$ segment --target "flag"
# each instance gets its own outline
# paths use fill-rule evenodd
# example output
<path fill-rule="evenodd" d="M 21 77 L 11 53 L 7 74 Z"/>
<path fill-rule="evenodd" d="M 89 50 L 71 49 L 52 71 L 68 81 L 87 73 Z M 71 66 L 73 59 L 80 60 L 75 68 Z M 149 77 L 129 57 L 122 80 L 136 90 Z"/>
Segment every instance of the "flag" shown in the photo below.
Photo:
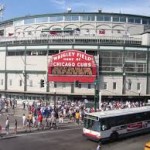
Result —
<path fill-rule="evenodd" d="M 99 34 L 105 34 L 105 30 L 104 29 L 100 29 L 102 30 L 99 30 Z"/>

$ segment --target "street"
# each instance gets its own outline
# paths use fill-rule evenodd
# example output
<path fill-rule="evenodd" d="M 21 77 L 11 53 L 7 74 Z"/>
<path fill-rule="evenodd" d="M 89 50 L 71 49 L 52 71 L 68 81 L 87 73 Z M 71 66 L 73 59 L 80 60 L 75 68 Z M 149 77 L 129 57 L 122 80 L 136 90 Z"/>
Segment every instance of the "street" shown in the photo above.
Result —
<path fill-rule="evenodd" d="M 44 150 L 96 150 L 97 144 L 99 143 L 89 140 L 82 136 L 82 131 L 81 127 L 77 126 L 73 126 L 73 127 L 66 126 L 66 128 L 61 130 L 56 130 L 37 132 L 25 134 L 18 134 L 17 137 L 8 139 L 1 139 L 0 142 L 0 150 L 13 150 L 11 149 L 18 150 L 31 150 L 29 149 Z M 144 145 L 146 141 L 150 140 L 150 135 L 148 134 L 144 134 L 146 135 L 142 135 L 125 139 L 111 143 L 108 142 L 102 145 L 102 149 L 105 150 L 142 150 L 144 149 Z"/>

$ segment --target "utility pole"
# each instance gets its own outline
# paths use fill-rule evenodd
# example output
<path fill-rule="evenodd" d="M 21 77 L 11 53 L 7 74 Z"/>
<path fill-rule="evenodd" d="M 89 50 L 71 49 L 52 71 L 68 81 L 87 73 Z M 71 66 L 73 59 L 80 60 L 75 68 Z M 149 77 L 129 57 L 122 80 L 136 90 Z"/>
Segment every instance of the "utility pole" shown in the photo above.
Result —
<path fill-rule="evenodd" d="M 97 103 L 99 103 L 99 110 L 101 106 L 101 98 L 100 83 L 99 68 L 100 64 L 99 66 L 100 60 L 100 52 L 98 49 L 98 61 L 96 62 L 97 64 L 96 68 L 97 70 L 96 79 L 94 83 L 95 92 L 94 99 L 94 108 L 96 113 Z"/>

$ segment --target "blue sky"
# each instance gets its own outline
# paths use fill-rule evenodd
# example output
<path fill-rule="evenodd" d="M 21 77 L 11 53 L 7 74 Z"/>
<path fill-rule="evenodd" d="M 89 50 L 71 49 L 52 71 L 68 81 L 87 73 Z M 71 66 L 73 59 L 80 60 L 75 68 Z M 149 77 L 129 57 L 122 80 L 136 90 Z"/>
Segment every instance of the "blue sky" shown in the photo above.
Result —
<path fill-rule="evenodd" d="M 72 11 L 77 12 L 89 12 L 93 11 L 95 12 L 99 9 L 100 9 L 104 12 L 111 12 L 118 13 L 118 12 L 134 14 L 150 16 L 150 0 L 0 0 L 0 4 L 4 4 L 5 8 L 3 15 L 3 19 L 5 20 L 17 17 L 28 15 L 42 14 L 49 13 L 56 13 L 65 12 L 69 7 L 72 8 Z"/>

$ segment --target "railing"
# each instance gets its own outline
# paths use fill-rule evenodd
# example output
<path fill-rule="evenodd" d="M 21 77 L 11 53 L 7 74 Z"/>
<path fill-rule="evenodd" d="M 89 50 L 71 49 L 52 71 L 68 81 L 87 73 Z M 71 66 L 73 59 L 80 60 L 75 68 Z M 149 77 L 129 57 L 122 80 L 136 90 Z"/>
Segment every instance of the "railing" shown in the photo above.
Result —
<path fill-rule="evenodd" d="M 4 37 L 0 38 L 0 44 L 1 46 L 12 45 L 21 45 L 28 44 L 26 45 L 41 44 L 87 44 L 104 45 L 102 44 L 111 45 L 120 45 L 124 44 L 133 45 L 141 45 L 142 41 L 142 39 L 141 38 L 125 37 L 119 37 L 103 36 L 99 36 L 81 35 L 79 36 L 50 36 L 28 37 Z"/>

